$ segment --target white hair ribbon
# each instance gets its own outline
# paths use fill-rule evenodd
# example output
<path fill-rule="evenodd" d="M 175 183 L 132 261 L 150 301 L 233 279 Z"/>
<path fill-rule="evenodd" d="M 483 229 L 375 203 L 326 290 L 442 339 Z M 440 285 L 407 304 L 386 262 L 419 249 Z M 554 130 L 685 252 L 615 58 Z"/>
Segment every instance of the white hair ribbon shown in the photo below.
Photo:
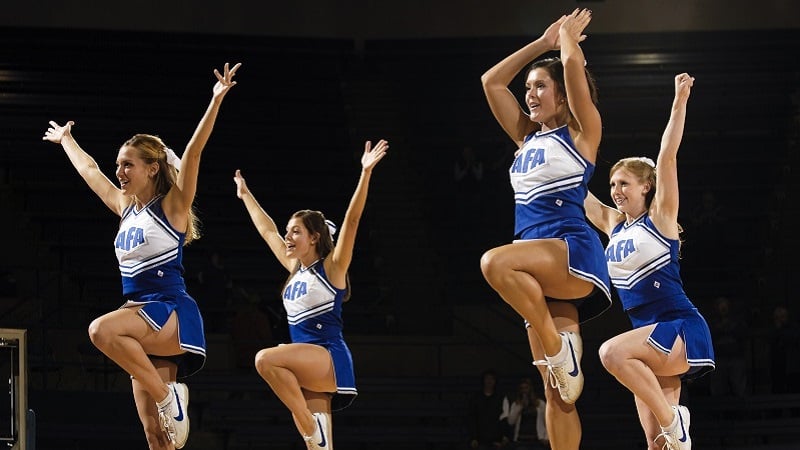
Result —
<path fill-rule="evenodd" d="M 649 166 L 653 168 L 655 168 L 656 164 L 655 163 L 651 158 L 645 157 L 638 157 L 637 160 L 648 165 Z"/>
<path fill-rule="evenodd" d="M 177 156 L 174 151 L 170 148 L 165 146 L 164 149 L 165 150 L 167 163 L 173 166 L 176 170 L 180 171 L 181 164 L 181 160 Z"/>
<path fill-rule="evenodd" d="M 337 227 L 335 223 L 330 220 L 326 219 L 325 222 L 329 230 L 332 239 L 337 230 Z"/>

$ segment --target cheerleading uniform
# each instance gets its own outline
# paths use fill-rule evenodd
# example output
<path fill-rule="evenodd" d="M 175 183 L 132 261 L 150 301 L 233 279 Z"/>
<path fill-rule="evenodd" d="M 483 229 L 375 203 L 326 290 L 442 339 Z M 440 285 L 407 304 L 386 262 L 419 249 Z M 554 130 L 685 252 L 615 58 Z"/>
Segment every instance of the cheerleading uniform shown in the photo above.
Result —
<path fill-rule="evenodd" d="M 692 378 L 697 377 L 713 369 L 715 364 L 713 347 L 709 327 L 703 317 L 685 294 L 679 272 L 679 240 L 666 238 L 658 231 L 647 213 L 630 223 L 622 222 L 613 228 L 606 250 L 606 258 L 612 283 L 616 287 L 621 302 L 631 321 L 634 328 L 656 324 L 648 339 L 648 343 L 662 353 L 669 354 L 678 336 L 685 342 L 687 361 L 692 369 L 683 377 Z"/>
<path fill-rule="evenodd" d="M 115 240 L 115 250 L 122 279 L 123 294 L 127 300 L 121 307 L 142 306 L 137 313 L 156 331 L 160 331 L 175 310 L 178 322 L 178 335 L 180 348 L 186 351 L 186 357 L 181 359 L 178 370 L 179 376 L 184 377 L 194 374 L 201 369 L 205 362 L 206 346 L 202 318 L 197 303 L 186 291 L 183 275 L 182 250 L 186 234 L 179 232 L 170 225 L 162 208 L 163 196 L 158 196 L 138 210 L 132 205 L 123 210 L 118 233 Z"/>
<path fill-rule="evenodd" d="M 327 349 L 332 358 L 336 380 L 337 394 L 344 394 L 335 397 L 337 405 L 334 409 L 341 409 L 349 405 L 357 394 L 352 356 L 343 336 L 342 306 L 346 290 L 337 288 L 331 284 L 325 272 L 323 258 L 306 267 L 302 267 L 294 273 L 285 286 L 283 296 L 283 303 L 287 314 L 290 336 L 293 343 L 307 343 L 319 345 Z"/>
<path fill-rule="evenodd" d="M 607 309 L 611 303 L 610 285 L 602 244 L 597 234 L 586 221 L 583 203 L 588 191 L 588 183 L 594 171 L 594 166 L 581 155 L 575 147 L 566 125 L 549 131 L 537 131 L 527 136 L 509 171 L 515 200 L 515 242 L 539 239 L 561 239 L 566 242 L 568 253 L 568 269 L 571 275 L 592 282 L 606 297 L 593 295 L 578 302 L 581 323 L 597 316 Z"/>

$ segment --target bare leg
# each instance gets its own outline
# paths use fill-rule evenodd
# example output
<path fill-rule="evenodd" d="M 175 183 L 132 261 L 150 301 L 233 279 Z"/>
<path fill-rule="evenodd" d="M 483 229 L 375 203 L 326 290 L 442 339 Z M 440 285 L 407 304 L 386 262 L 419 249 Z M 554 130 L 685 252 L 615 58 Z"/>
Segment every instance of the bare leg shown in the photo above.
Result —
<path fill-rule="evenodd" d="M 634 396 L 638 416 L 640 423 L 644 432 L 648 450 L 661 450 L 660 446 L 656 444 L 655 437 L 661 432 L 659 424 L 652 412 L 640 398 Z"/>
<path fill-rule="evenodd" d="M 561 398 L 557 388 L 552 388 L 548 380 L 548 373 L 546 367 L 537 366 L 543 379 L 546 404 L 546 426 L 550 443 L 550 447 L 554 450 L 579 450 L 582 434 L 582 427 L 577 409 L 574 404 L 566 404 Z M 564 331 L 579 332 L 577 313 L 576 307 L 565 302 L 554 302 L 548 304 L 550 312 L 553 316 L 558 331 Z M 531 328 L 527 328 L 528 337 L 534 361 L 544 359 L 544 351 L 535 332 Z"/>
<path fill-rule="evenodd" d="M 678 375 L 686 372 L 689 368 L 682 339 L 677 339 L 669 355 L 662 353 L 648 344 L 647 339 L 655 325 L 650 325 L 622 333 L 606 341 L 600 348 L 600 358 L 607 371 L 634 394 L 639 401 L 643 402 L 652 413 L 660 425 L 665 427 L 672 423 L 675 414 L 671 406 L 678 403 L 670 403 L 662 390 L 662 383 L 667 384 L 666 388 L 675 390 L 673 378 L 678 379 L 677 393 L 681 393 Z"/>
<path fill-rule="evenodd" d="M 321 413 L 327 415 L 325 434 L 327 441 L 326 450 L 333 450 L 331 403 L 332 395 L 333 394 L 309 391 L 304 389 L 303 394 L 306 399 L 309 410 L 313 413 Z"/>
<path fill-rule="evenodd" d="M 635 397 L 638 416 L 643 429 L 648 446 L 648 450 L 662 450 L 663 442 L 656 442 L 656 438 L 661 432 L 661 426 L 653 413 L 640 398 Z M 680 377 L 658 377 L 665 398 L 670 405 L 677 405 L 679 401 L 681 386 Z"/>
<path fill-rule="evenodd" d="M 316 430 L 316 424 L 303 390 L 320 393 L 337 391 L 331 356 L 325 348 L 313 344 L 293 343 L 270 348 L 259 351 L 255 359 L 255 364 L 257 371 L 291 412 L 300 433 L 305 436 L 310 436 Z"/>
<path fill-rule="evenodd" d="M 156 404 L 156 400 L 145 390 L 140 382 L 132 377 L 132 386 L 134 398 L 138 414 L 143 426 L 149 450 L 174 450 L 174 446 L 167 438 L 166 434 L 161 430 L 158 415 Z M 162 360 L 154 360 L 153 362 L 161 378 L 164 383 L 175 381 L 177 372 L 177 366 L 173 363 Z"/>
<path fill-rule="evenodd" d="M 89 327 L 89 336 L 93 344 L 102 352 L 129 374 L 135 378 L 139 384 L 151 397 L 160 401 L 167 397 L 169 391 L 161 376 L 147 355 L 174 355 L 185 353 L 179 346 L 176 316 L 174 312 L 159 332 L 153 330 L 137 312 L 139 308 L 123 308 L 108 313 L 94 320 Z"/>
<path fill-rule="evenodd" d="M 557 354 L 561 348 L 562 342 L 548 308 L 545 297 L 568 299 L 582 298 L 590 294 L 594 287 L 590 282 L 579 279 L 569 274 L 568 267 L 566 243 L 558 239 L 545 239 L 515 243 L 495 248 L 486 252 L 481 259 L 481 269 L 486 280 L 499 295 L 532 326 L 546 355 L 551 356 Z"/>

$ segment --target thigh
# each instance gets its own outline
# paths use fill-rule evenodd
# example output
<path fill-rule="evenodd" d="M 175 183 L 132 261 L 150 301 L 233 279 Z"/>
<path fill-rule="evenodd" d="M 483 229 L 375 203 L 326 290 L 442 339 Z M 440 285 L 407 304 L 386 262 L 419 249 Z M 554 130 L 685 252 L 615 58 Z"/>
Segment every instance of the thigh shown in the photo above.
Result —
<path fill-rule="evenodd" d="M 559 239 L 539 239 L 535 240 L 517 242 L 493 249 L 492 257 L 496 263 L 511 270 L 528 273 L 536 280 L 545 296 L 558 299 L 574 299 L 586 297 L 593 291 L 594 286 L 591 282 L 572 276 L 569 271 L 566 241 Z"/>
<path fill-rule="evenodd" d="M 604 345 L 612 349 L 615 353 L 639 360 L 649 367 L 656 376 L 663 377 L 670 377 L 685 373 L 690 368 L 686 359 L 685 345 L 680 336 L 676 339 L 670 353 L 666 354 L 656 349 L 648 343 L 648 338 L 656 325 L 652 324 L 625 332 L 608 340 Z"/>
<path fill-rule="evenodd" d="M 154 355 L 168 356 L 186 353 L 180 346 L 180 341 L 178 333 L 178 326 L 177 313 L 173 311 L 165 324 L 157 332 L 151 328 L 149 333 L 139 341 L 147 354 Z"/>
<path fill-rule="evenodd" d="M 319 345 L 303 343 L 290 343 L 264 350 L 264 356 L 268 358 L 271 365 L 286 368 L 293 373 L 302 389 L 317 392 L 336 392 L 335 376 L 332 358 L 328 350 Z"/>
<path fill-rule="evenodd" d="M 133 316 L 131 320 L 134 321 L 140 322 L 145 324 L 144 331 L 136 337 L 147 355 L 158 355 L 165 356 L 176 355 L 184 352 L 180 347 L 180 340 L 178 337 L 178 315 L 174 310 L 169 316 L 166 323 L 158 330 L 153 329 L 139 313 L 140 307 L 122 308 L 118 311 L 123 311 L 130 310 Z"/>
<path fill-rule="evenodd" d="M 140 307 L 127 307 L 110 312 L 96 319 L 100 326 L 116 335 L 129 336 L 137 340 L 147 354 L 167 356 L 184 353 L 179 344 L 177 318 L 176 312 L 172 312 L 166 323 L 158 330 L 153 329 L 138 313 Z"/>

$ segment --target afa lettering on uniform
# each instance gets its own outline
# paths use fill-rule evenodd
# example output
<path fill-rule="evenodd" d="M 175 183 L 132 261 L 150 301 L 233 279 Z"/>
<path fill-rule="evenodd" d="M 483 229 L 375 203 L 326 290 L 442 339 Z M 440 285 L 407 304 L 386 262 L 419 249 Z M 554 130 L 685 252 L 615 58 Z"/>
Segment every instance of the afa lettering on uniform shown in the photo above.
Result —
<path fill-rule="evenodd" d="M 527 150 L 524 154 L 519 155 L 515 160 L 511 170 L 512 173 L 525 173 L 538 166 L 545 163 L 545 149 L 541 148 L 532 148 Z"/>
<path fill-rule="evenodd" d="M 612 262 L 619 262 L 623 260 L 628 256 L 636 251 L 633 239 L 619 240 L 615 245 L 606 249 L 606 255 L 607 261 Z"/>
<path fill-rule="evenodd" d="M 143 229 L 138 227 L 132 227 L 125 231 L 121 231 L 116 238 L 115 247 L 123 250 L 128 251 L 144 243 L 145 241 Z"/>
<path fill-rule="evenodd" d="M 287 286 L 282 297 L 287 300 L 294 300 L 302 296 L 307 294 L 307 283 L 304 281 L 297 281 L 292 284 Z"/>

